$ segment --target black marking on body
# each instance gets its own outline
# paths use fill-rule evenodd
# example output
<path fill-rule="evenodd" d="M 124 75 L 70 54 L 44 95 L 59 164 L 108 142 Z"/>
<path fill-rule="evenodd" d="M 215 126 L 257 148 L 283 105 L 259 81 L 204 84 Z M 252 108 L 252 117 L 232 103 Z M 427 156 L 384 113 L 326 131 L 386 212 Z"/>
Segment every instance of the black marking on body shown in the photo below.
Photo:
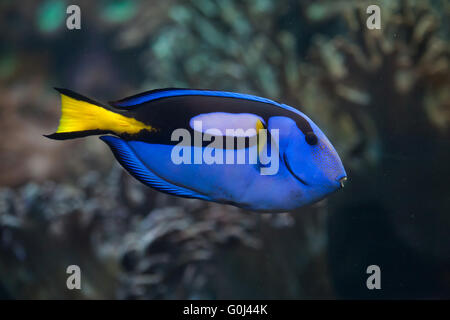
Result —
<path fill-rule="evenodd" d="M 81 95 L 69 89 L 59 88 L 55 88 L 57 87 L 53 88 L 59 92 L 59 93 L 80 101 L 84 101 L 88 103 L 103 107 L 109 110 L 111 110 L 112 109 L 103 104 L 89 98 Z"/>
<path fill-rule="evenodd" d="M 56 140 L 64 140 L 71 139 L 80 138 L 93 135 L 112 134 L 115 134 L 111 131 L 107 130 L 101 130 L 95 129 L 97 130 L 91 130 L 79 131 L 69 132 L 55 133 L 47 135 L 44 135 L 45 137 Z"/>
<path fill-rule="evenodd" d="M 172 145 L 179 143 L 171 140 L 171 135 L 174 130 L 180 128 L 184 128 L 188 130 L 193 138 L 194 130 L 190 127 L 189 123 L 192 118 L 201 114 L 220 112 L 233 113 L 237 114 L 242 113 L 248 113 L 260 116 L 267 124 L 269 119 L 274 116 L 284 116 L 290 118 L 296 122 L 297 126 L 305 135 L 306 140 L 309 144 L 313 144 L 317 139 L 308 121 L 300 115 L 290 110 L 269 103 L 233 97 L 225 97 L 194 95 L 188 95 L 184 96 L 178 96 L 166 97 L 146 102 L 138 105 L 127 110 L 119 109 L 118 113 L 133 117 L 137 120 L 156 128 L 161 129 L 156 133 L 140 133 L 134 136 L 133 139 L 143 140 L 150 143 L 160 143 Z M 141 96 L 145 94 L 140 94 L 135 97 Z"/>

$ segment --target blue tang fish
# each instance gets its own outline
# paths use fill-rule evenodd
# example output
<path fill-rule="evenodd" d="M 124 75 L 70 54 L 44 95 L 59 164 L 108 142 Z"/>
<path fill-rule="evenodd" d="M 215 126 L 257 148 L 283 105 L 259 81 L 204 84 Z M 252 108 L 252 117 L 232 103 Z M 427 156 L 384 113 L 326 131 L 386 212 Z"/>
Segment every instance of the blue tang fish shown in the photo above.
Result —
<path fill-rule="evenodd" d="M 59 89 L 62 101 L 62 114 L 57 132 L 45 137 L 60 140 L 96 135 L 109 146 L 119 163 L 133 176 L 144 184 L 162 192 L 181 197 L 199 199 L 232 205 L 257 212 L 284 212 L 315 202 L 342 187 L 347 175 L 338 154 L 323 132 L 306 115 L 294 108 L 268 99 L 247 94 L 207 90 L 169 88 L 150 91 L 112 102 L 107 105 L 92 100 L 67 89 Z"/>

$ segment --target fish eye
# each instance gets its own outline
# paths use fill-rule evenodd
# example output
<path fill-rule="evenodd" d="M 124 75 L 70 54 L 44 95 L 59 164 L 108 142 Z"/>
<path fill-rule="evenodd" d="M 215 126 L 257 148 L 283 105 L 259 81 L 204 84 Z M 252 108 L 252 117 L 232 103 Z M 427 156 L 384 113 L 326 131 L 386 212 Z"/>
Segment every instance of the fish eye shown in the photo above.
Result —
<path fill-rule="evenodd" d="M 306 142 L 310 145 L 316 145 L 318 141 L 318 139 L 316 135 L 312 132 L 308 132 L 305 136 L 305 138 Z"/>

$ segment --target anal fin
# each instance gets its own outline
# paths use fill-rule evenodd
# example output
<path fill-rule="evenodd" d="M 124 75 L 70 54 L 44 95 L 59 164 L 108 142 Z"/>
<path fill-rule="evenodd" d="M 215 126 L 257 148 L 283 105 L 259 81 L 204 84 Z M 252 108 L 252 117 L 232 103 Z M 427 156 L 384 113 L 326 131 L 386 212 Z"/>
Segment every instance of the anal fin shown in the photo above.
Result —
<path fill-rule="evenodd" d="M 189 189 L 175 185 L 166 181 L 154 173 L 144 165 L 139 158 L 124 140 L 113 136 L 102 136 L 99 138 L 108 145 L 119 162 L 130 174 L 141 182 L 159 191 L 173 195 L 188 198 L 193 198 L 205 200 L 211 200 L 208 196 L 199 193 Z"/>

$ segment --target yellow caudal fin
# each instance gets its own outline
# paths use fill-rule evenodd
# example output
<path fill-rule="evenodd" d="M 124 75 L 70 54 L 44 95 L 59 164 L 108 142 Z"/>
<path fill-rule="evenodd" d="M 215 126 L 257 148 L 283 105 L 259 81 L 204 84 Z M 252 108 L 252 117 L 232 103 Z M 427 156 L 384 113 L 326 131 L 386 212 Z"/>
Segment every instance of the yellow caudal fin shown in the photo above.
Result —
<path fill-rule="evenodd" d="M 64 89 L 55 89 L 61 93 L 61 108 L 62 112 L 58 128 L 54 134 L 46 135 L 46 137 L 59 140 L 69 139 L 91 135 L 109 133 L 113 133 L 118 135 L 123 134 L 136 134 L 142 130 L 154 131 L 155 129 L 133 118 L 124 116 L 107 109 L 96 102 L 80 95 L 70 90 Z"/>

